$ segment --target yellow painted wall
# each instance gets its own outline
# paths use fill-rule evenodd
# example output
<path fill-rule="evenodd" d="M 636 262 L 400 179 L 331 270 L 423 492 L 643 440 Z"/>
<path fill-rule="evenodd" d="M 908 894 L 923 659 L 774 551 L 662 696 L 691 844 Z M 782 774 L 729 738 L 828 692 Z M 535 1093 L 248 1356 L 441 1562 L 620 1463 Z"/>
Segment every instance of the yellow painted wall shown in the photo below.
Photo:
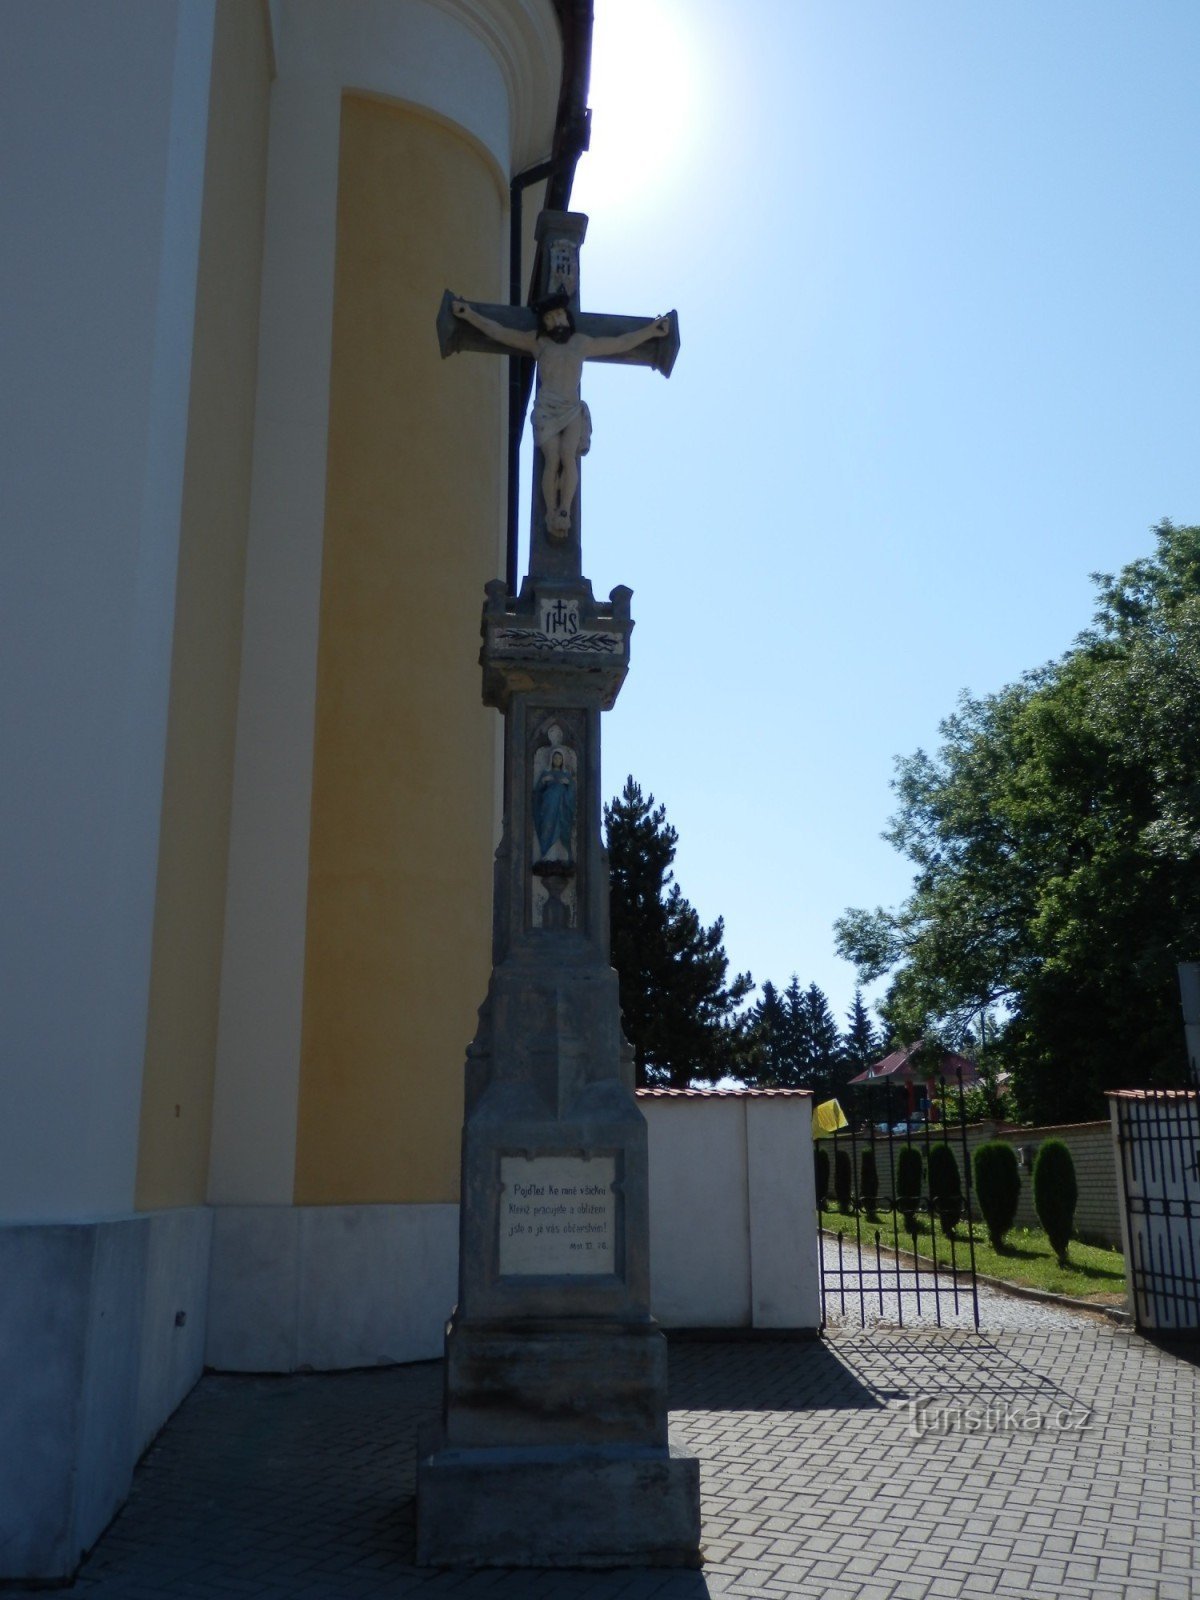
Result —
<path fill-rule="evenodd" d="M 142 1097 L 136 1203 L 140 1210 L 199 1203 L 205 1199 L 216 1039 L 254 412 L 270 74 L 264 8 L 247 0 L 219 0 L 216 12 L 197 298 L 147 1037 Z"/>
<path fill-rule="evenodd" d="M 464 355 L 441 361 L 434 328 L 443 289 L 505 301 L 506 192 L 488 156 L 458 132 L 419 111 L 362 95 L 343 98 L 324 559 L 323 564 L 296 1193 L 296 1203 L 456 1201 L 464 1054 L 488 977 L 497 715 L 481 707 L 478 653 L 483 584 L 503 571 L 503 359 Z"/>

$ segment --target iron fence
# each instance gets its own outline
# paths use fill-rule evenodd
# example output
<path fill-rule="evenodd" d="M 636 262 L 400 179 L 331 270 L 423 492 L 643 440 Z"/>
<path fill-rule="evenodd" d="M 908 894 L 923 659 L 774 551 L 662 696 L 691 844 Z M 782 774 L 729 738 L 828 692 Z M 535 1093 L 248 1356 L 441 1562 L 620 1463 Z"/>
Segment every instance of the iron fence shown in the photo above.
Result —
<path fill-rule="evenodd" d="M 943 1086 L 940 1122 L 894 1123 L 888 1115 L 889 1083 L 860 1090 L 862 1114 L 848 1128 L 818 1141 L 816 1148 L 818 1225 L 823 1328 L 834 1314 L 866 1325 L 881 1321 L 903 1326 L 907 1315 L 962 1326 L 964 1318 L 980 1329 L 973 1228 L 975 1218 L 962 1073 Z"/>
<path fill-rule="evenodd" d="M 1140 1331 L 1193 1332 L 1200 1330 L 1200 1098 L 1194 1091 L 1130 1091 L 1114 1097 L 1127 1239 L 1127 1271 L 1136 1325 Z"/>

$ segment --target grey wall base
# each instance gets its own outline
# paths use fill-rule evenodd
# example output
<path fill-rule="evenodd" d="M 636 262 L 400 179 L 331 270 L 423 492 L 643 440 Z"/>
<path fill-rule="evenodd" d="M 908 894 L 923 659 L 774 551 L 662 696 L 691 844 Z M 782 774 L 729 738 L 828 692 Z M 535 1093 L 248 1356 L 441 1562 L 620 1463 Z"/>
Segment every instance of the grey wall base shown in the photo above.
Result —
<path fill-rule="evenodd" d="M 446 1321 L 456 1299 L 459 1210 L 457 1204 L 413 1204 L 333 1206 L 222 1206 L 214 1209 L 206 1364 L 220 1371 L 268 1372 L 323 1371 L 433 1359 L 442 1354 Z"/>
<path fill-rule="evenodd" d="M 68 1578 L 123 1503 L 138 1458 L 199 1377 L 203 1366 L 211 1214 L 199 1207 L 86 1224 L 25 1224 L 0 1227 L 0 1572 L 0 1579 L 53 1581 Z"/>
<path fill-rule="evenodd" d="M 198 1379 L 205 1364 L 229 1371 L 321 1370 L 433 1358 L 440 1354 L 456 1284 L 458 1209 L 456 1205 L 326 1207 L 196 1207 L 91 1222 L 0 1225 L 0 1580 L 55 1582 L 68 1579 L 125 1500 L 137 1460 Z"/>
<path fill-rule="evenodd" d="M 455 1567 L 604 1568 L 635 1566 L 699 1566 L 699 1462 L 671 1448 L 625 1446 L 446 1448 L 438 1431 L 422 1439 L 418 1457 L 418 1561 L 421 1565 Z"/>

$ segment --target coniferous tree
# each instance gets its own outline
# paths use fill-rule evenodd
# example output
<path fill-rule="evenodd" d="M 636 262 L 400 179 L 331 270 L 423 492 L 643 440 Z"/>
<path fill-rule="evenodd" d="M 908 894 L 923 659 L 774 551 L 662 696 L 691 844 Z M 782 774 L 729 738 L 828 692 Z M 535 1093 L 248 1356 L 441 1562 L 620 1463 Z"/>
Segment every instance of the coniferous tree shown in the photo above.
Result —
<path fill-rule="evenodd" d="M 809 1075 L 809 1030 L 804 994 L 801 990 L 797 975 L 793 973 L 783 996 L 785 1012 L 780 1085 L 784 1087 L 805 1087 Z"/>
<path fill-rule="evenodd" d="M 803 1046 L 805 1054 L 804 1081 L 822 1098 L 836 1093 L 845 1074 L 838 1070 L 843 1062 L 841 1035 L 825 994 L 816 983 L 811 983 L 802 996 Z"/>
<path fill-rule="evenodd" d="M 844 1037 L 844 1053 L 847 1061 L 853 1065 L 856 1073 L 863 1070 L 879 1058 L 882 1046 L 862 997 L 861 986 L 856 986 L 853 1004 L 847 1015 L 847 1027 Z"/>
<path fill-rule="evenodd" d="M 671 869 L 679 834 L 666 820 L 665 810 L 629 776 L 622 792 L 604 811 L 610 869 L 612 962 L 618 973 L 624 1029 L 634 1049 L 639 1084 L 684 1087 L 695 1079 L 713 1080 L 738 1067 L 745 1055 L 745 1032 L 734 1013 L 753 985 L 749 973 L 728 979 L 721 918 L 706 929 L 676 883 Z"/>
<path fill-rule="evenodd" d="M 774 1087 L 781 1085 L 782 1061 L 785 1049 L 788 1021 L 785 1004 L 773 983 L 768 980 L 763 983 L 761 999 L 749 1010 L 749 1032 L 752 1045 L 753 1061 L 750 1074 L 757 1085 Z"/>
<path fill-rule="evenodd" d="M 769 980 L 763 984 L 762 998 L 751 1010 L 755 1055 L 751 1075 L 755 1084 L 762 1087 L 796 1088 L 808 1086 L 812 1077 L 814 1054 L 810 1008 L 807 993 L 800 988 L 798 978 L 794 973 L 782 994 Z"/>

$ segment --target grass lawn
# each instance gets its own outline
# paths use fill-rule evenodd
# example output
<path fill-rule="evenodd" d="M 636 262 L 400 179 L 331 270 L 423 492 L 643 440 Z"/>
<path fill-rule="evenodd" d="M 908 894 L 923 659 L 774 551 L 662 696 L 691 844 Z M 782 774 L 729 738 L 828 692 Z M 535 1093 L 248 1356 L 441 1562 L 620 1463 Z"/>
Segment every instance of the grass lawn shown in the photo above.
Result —
<path fill-rule="evenodd" d="M 982 1275 L 1102 1304 L 1122 1304 L 1126 1298 L 1123 1256 L 1117 1251 L 1072 1241 L 1068 1250 L 1069 1266 L 1060 1269 L 1046 1235 L 1041 1230 L 1016 1228 L 1008 1233 L 1003 1251 L 993 1250 L 982 1223 L 972 1224 L 977 1271 Z M 876 1230 L 883 1248 L 893 1247 L 893 1217 L 881 1210 L 878 1224 L 828 1209 L 821 1213 L 821 1227 L 853 1237 L 860 1228 L 864 1247 L 874 1247 Z M 932 1259 L 935 1247 L 939 1265 L 949 1268 L 950 1244 L 940 1227 L 932 1230 L 928 1218 L 919 1218 L 915 1254 Z M 955 1261 L 960 1270 L 970 1266 L 966 1223 L 957 1226 L 954 1241 Z M 913 1254 L 913 1240 L 900 1223 L 899 1248 Z"/>

